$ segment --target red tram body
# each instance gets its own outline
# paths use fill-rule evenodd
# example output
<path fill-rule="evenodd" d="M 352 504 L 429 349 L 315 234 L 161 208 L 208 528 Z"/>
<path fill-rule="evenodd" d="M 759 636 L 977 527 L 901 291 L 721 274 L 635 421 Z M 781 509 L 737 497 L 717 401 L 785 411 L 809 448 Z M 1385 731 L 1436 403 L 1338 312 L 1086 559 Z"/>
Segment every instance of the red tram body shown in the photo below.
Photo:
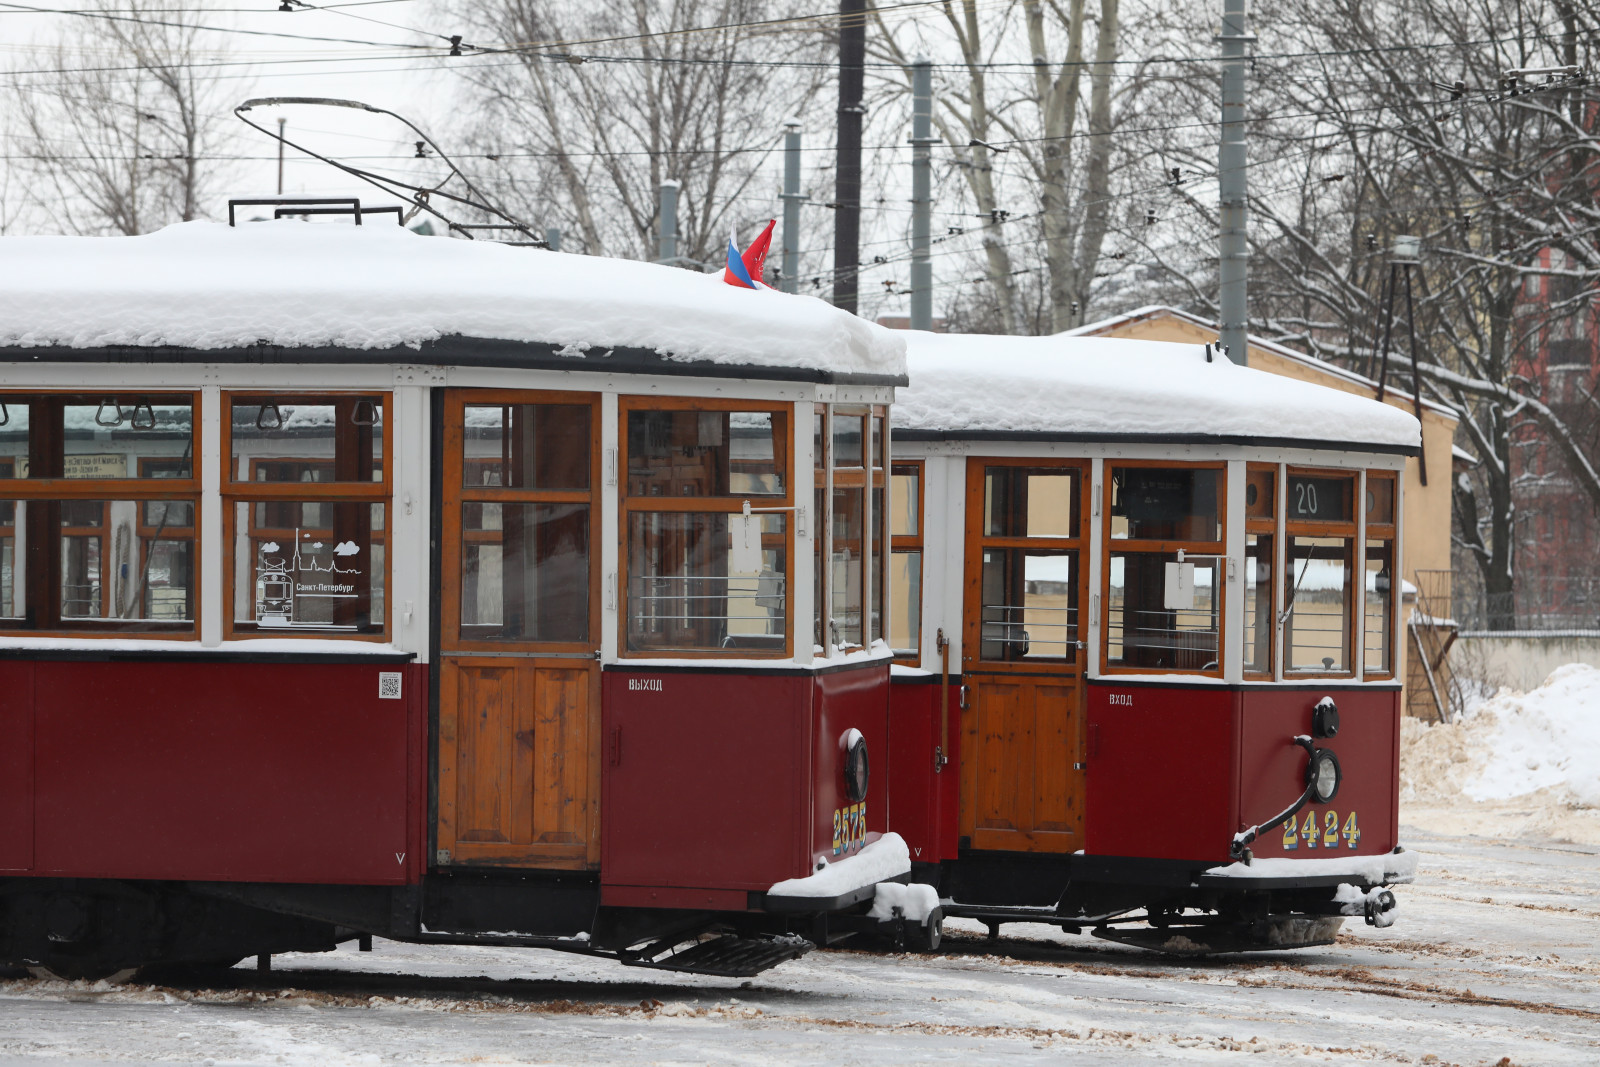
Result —
<path fill-rule="evenodd" d="M 1 240 L 0 384 L 0 961 L 86 978 L 156 963 L 215 964 L 369 937 L 551 948 L 666 969 L 745 976 L 857 931 L 936 947 L 944 915 L 1052 923 L 1152 947 L 1209 950 L 1321 943 L 1346 913 L 1386 922 L 1410 859 L 1397 842 L 1399 465 L 1416 435 L 1405 414 L 1293 382 L 1278 391 L 1191 348 L 1113 342 L 1013 352 L 1014 339 L 911 337 L 909 416 L 889 429 L 907 341 L 813 300 L 729 288 L 683 271 L 346 226 L 282 222 L 229 227 L 188 223 L 145 238 Z M 1265 404 L 1298 426 L 1282 435 L 1233 424 Z M 1290 485 L 1331 501 L 1300 522 L 1286 513 Z"/>

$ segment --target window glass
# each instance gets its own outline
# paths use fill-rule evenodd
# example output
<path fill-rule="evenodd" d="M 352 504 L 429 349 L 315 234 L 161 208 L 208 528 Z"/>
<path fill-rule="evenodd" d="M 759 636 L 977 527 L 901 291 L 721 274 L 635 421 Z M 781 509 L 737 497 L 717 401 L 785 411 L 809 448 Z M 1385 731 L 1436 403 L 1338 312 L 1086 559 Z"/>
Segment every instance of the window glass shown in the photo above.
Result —
<path fill-rule="evenodd" d="M 824 443 L 824 435 L 825 417 L 822 405 L 817 405 L 814 411 L 813 420 L 813 454 L 815 471 L 820 472 L 825 471 L 826 455 Z"/>
<path fill-rule="evenodd" d="M 1392 524 L 1394 520 L 1394 496 L 1395 484 L 1392 478 L 1369 475 L 1366 484 L 1366 493 L 1367 523 L 1372 524 Z"/>
<path fill-rule="evenodd" d="M 874 585 L 871 598 L 868 643 L 884 638 L 882 607 L 887 601 L 888 574 L 884 562 L 884 544 L 883 533 L 886 528 L 885 490 L 879 487 L 873 489 L 871 495 L 871 521 L 872 527 L 870 572 L 874 577 Z"/>
<path fill-rule="evenodd" d="M 252 628 L 261 632 L 380 632 L 384 626 L 385 554 L 382 536 L 385 525 L 385 504 L 356 501 L 295 501 L 274 500 L 234 503 L 234 629 Z"/>
<path fill-rule="evenodd" d="M 874 416 L 871 421 L 872 431 L 871 445 L 872 465 L 875 469 L 883 467 L 885 433 L 884 435 L 885 420 L 884 416 Z"/>
<path fill-rule="evenodd" d="M 1079 516 L 1078 472 L 1074 470 L 998 466 L 985 468 L 985 535 L 993 537 L 1053 537 L 1074 538 L 1078 536 Z"/>
<path fill-rule="evenodd" d="M 1392 633 L 1393 559 L 1392 542 L 1368 540 L 1366 550 L 1364 659 L 1366 671 L 1372 673 L 1387 673 L 1393 671 Z"/>
<path fill-rule="evenodd" d="M 787 431 L 783 413 L 682 410 L 633 410 L 628 412 L 628 495 L 636 497 L 675 497 L 783 495 Z"/>
<path fill-rule="evenodd" d="M 1292 536 L 1288 543 L 1285 638 L 1286 672 L 1346 672 L 1350 670 L 1350 598 L 1353 563 L 1353 541 L 1349 538 Z"/>
<path fill-rule="evenodd" d="M 233 398 L 230 425 L 232 447 L 230 478 L 235 481 L 262 482 L 366 482 L 381 480 L 383 397 L 375 395 L 322 398 L 274 397 Z"/>
<path fill-rule="evenodd" d="M 1276 515 L 1274 490 L 1276 481 L 1276 471 L 1264 469 L 1248 469 L 1246 477 L 1245 500 L 1247 517 L 1254 519 L 1275 519 Z"/>
<path fill-rule="evenodd" d="M 1126 467 L 1112 469 L 1111 537 L 1115 539 L 1215 542 L 1222 538 L 1219 503 L 1223 472 L 1219 469 Z"/>
<path fill-rule="evenodd" d="M 891 532 L 893 536 L 907 536 L 914 537 L 920 535 L 920 490 L 921 468 L 916 465 L 897 465 L 892 466 L 891 479 Z"/>
<path fill-rule="evenodd" d="M 590 484 L 590 407 L 585 404 L 511 404 L 507 405 L 469 405 L 464 409 L 463 478 L 464 488 L 492 487 L 530 489 L 588 489 Z"/>
<path fill-rule="evenodd" d="M 30 405 L 26 399 L 14 397 L 0 400 L 0 479 L 29 477 L 29 453 Z"/>
<path fill-rule="evenodd" d="M 844 414 L 835 409 L 833 416 L 832 444 L 833 448 L 833 465 L 837 468 L 858 468 L 863 466 L 863 416 L 851 414 Z"/>
<path fill-rule="evenodd" d="M 1243 646 L 1244 670 L 1253 673 L 1269 673 L 1273 670 L 1272 655 L 1272 638 L 1275 631 L 1273 569 L 1275 565 L 1274 538 L 1269 535 L 1248 534 L 1246 539 L 1244 621 L 1245 629 Z"/>
<path fill-rule="evenodd" d="M 77 397 L 63 404 L 63 465 L 59 476 L 68 478 L 113 479 L 159 476 L 186 479 L 192 477 L 193 421 L 192 403 L 188 398 L 155 400 L 127 395 L 87 400 Z M 155 461 L 162 474 L 148 474 L 140 470 L 145 461 Z"/>
<path fill-rule="evenodd" d="M 0 614 L 15 626 L 34 614 L 33 625 L 126 624 L 137 629 L 191 628 L 195 615 L 195 558 L 192 504 L 186 501 L 68 500 L 11 501 L 0 519 Z M 58 596 L 53 619 L 40 620 L 28 607 L 29 570 L 54 566 L 57 570 Z M 57 530 L 52 542 L 28 546 L 18 555 L 18 532 L 42 528 Z M 152 527 L 140 521 L 142 515 L 152 512 L 189 517 L 183 526 L 170 522 Z M 43 515 L 44 523 L 29 520 Z"/>
<path fill-rule="evenodd" d="M 981 583 L 981 658 L 985 660 L 1058 660 L 1075 658 L 1078 635 L 1078 553 L 1069 551 L 985 548 L 983 552 Z"/>
<path fill-rule="evenodd" d="M 589 634 L 589 506 L 582 504 L 464 502 L 461 506 L 462 560 L 460 603 L 462 640 L 585 641 Z"/>
<path fill-rule="evenodd" d="M 1354 476 L 1324 476 L 1291 474 L 1288 479 L 1287 494 L 1287 518 L 1289 522 L 1350 522 L 1354 520 L 1353 502 Z"/>
<path fill-rule="evenodd" d="M 864 572 L 863 547 L 864 521 L 864 489 L 843 487 L 833 489 L 832 559 L 829 576 L 831 599 L 830 612 L 833 628 L 832 643 L 842 646 L 862 646 L 862 616 Z"/>
<path fill-rule="evenodd" d="M 895 550 L 891 557 L 892 582 L 890 631 L 895 650 L 902 653 L 915 653 L 920 646 L 921 580 L 922 554 L 920 550 Z"/>
<path fill-rule="evenodd" d="M 759 571 L 736 574 L 730 527 L 738 516 L 729 513 L 633 512 L 628 517 L 628 646 L 630 650 L 664 652 L 725 650 L 782 651 L 786 634 L 785 515 L 759 515 L 761 546 Z"/>
<path fill-rule="evenodd" d="M 1109 558 L 1109 601 L 1107 607 L 1107 662 L 1112 666 L 1203 671 L 1217 669 L 1219 660 L 1220 608 L 1217 560 L 1189 560 L 1180 565 L 1176 553 L 1113 551 Z M 1192 567 L 1188 584 L 1175 580 L 1185 566 Z"/>
<path fill-rule="evenodd" d="M 824 584 L 825 564 L 823 556 L 824 548 L 824 538 L 819 530 L 811 539 L 813 547 L 813 603 L 814 609 L 813 642 L 814 648 L 821 649 L 826 647 L 823 633 L 824 603 Z M 820 523 L 825 513 L 825 502 L 826 490 L 819 485 L 814 491 L 814 514 Z"/>

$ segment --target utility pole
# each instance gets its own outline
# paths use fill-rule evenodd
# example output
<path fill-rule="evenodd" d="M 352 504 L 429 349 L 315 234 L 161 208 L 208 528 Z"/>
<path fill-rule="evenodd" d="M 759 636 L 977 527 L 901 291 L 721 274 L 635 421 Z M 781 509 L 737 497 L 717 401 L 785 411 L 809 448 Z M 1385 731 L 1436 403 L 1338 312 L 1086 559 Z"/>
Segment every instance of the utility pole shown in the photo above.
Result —
<path fill-rule="evenodd" d="M 913 62 L 912 195 L 912 243 L 910 315 L 910 328 L 917 330 L 932 330 L 931 203 L 931 146 L 935 140 L 932 135 L 932 63 L 928 58 L 920 57 Z"/>
<path fill-rule="evenodd" d="M 858 309 L 859 236 L 861 188 L 861 146 L 864 109 L 862 105 L 864 78 L 866 0 L 840 0 L 839 102 L 837 116 L 835 251 L 833 304 L 854 314 Z"/>
<path fill-rule="evenodd" d="M 677 244 L 677 203 L 680 181 L 668 179 L 661 182 L 659 189 L 659 214 L 658 255 L 657 262 L 675 266 L 678 257 Z"/>
<path fill-rule="evenodd" d="M 282 196 L 284 184 L 284 136 L 286 124 L 286 117 L 278 117 L 278 123 L 279 129 L 277 171 L 277 195 Z"/>
<path fill-rule="evenodd" d="M 1222 27 L 1217 39 L 1221 42 L 1223 54 L 1221 128 L 1219 153 L 1220 201 L 1219 276 L 1220 285 L 1221 341 L 1231 361 L 1244 366 L 1248 363 L 1247 336 L 1247 184 L 1246 105 L 1247 47 L 1256 39 L 1246 31 L 1246 0 L 1224 0 Z"/>
<path fill-rule="evenodd" d="M 547 227 L 545 234 L 545 242 L 548 250 L 559 252 L 561 247 L 562 231 L 559 227 Z"/>
<path fill-rule="evenodd" d="M 785 121 L 784 170 L 784 187 L 780 198 L 783 202 L 783 218 L 780 290 L 787 293 L 796 293 L 798 289 L 800 204 L 806 199 L 801 191 L 801 126 L 798 118 Z"/>

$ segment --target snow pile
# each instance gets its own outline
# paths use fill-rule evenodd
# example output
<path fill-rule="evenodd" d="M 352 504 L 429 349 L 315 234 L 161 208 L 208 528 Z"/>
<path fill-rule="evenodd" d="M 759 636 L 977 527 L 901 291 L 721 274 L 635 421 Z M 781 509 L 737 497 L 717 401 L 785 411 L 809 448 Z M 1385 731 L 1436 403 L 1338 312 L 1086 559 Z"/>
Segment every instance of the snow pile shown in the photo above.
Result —
<path fill-rule="evenodd" d="M 1555 669 L 1540 687 L 1526 694 L 1504 691 L 1475 710 L 1475 718 L 1492 717 L 1495 725 L 1487 758 L 1478 774 L 1466 781 L 1464 791 L 1472 800 L 1485 801 L 1511 798 L 1554 787 L 1568 791 L 1579 806 L 1600 808 L 1600 669 L 1576 662 Z"/>
<path fill-rule="evenodd" d="M 1417 870 L 1419 854 L 1408 850 L 1398 853 L 1388 853 L 1370 856 L 1351 856 L 1323 859 L 1277 858 L 1254 859 L 1250 863 L 1238 862 L 1206 869 L 1205 877 L 1236 879 L 1272 879 L 1289 877 L 1340 876 L 1375 884 L 1409 883 L 1413 880 Z"/>
<path fill-rule="evenodd" d="M 895 916 L 895 910 L 899 909 L 901 917 L 909 923 L 924 924 L 933 910 L 939 906 L 939 896 L 933 886 L 922 883 L 903 884 L 891 882 L 881 882 L 877 886 L 870 917 L 880 921 L 891 921 Z"/>
<path fill-rule="evenodd" d="M 1069 433 L 1091 435 L 1150 433 L 1206 436 L 1253 436 L 1416 448 L 1421 426 L 1409 412 L 1353 394 L 1236 365 L 1219 356 L 1207 363 L 1202 346 L 1150 341 L 1096 338 L 953 335 L 907 332 L 910 386 L 898 394 L 894 417 L 896 429 L 953 432 Z"/>
<path fill-rule="evenodd" d="M 222 349 L 256 345 L 388 348 L 455 336 L 556 344 L 573 356 L 614 347 L 643 347 L 677 360 L 890 375 L 904 374 L 903 337 L 811 297 L 727 287 L 720 278 L 657 265 L 414 234 L 396 225 L 320 225 L 286 220 L 238 226 L 190 221 L 139 237 L 0 237 L 0 345 L 86 348 L 117 345 Z"/>
<path fill-rule="evenodd" d="M 786 897 L 829 898 L 839 896 L 875 883 L 884 882 L 908 874 L 910 870 L 910 855 L 908 846 L 899 834 L 890 832 L 868 843 L 856 854 L 826 865 L 810 876 L 786 880 L 770 887 L 768 895 Z"/>

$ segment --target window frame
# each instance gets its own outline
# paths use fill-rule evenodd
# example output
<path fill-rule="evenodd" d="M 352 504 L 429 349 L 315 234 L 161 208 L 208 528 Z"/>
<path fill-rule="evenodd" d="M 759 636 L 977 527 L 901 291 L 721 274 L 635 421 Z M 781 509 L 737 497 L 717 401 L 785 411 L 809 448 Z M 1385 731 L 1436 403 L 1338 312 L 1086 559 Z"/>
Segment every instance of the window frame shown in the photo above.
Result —
<path fill-rule="evenodd" d="M 383 615 L 380 626 L 368 633 L 264 628 L 252 623 L 239 623 L 235 618 L 238 505 L 278 502 L 309 503 L 376 503 L 384 508 L 383 529 L 368 532 L 373 544 L 384 544 L 394 521 L 393 494 L 393 461 L 394 401 L 392 388 L 345 388 L 324 390 L 233 389 L 220 392 L 221 438 L 219 458 L 225 475 L 219 480 L 222 509 L 222 593 L 221 608 L 224 640 L 263 638 L 298 640 L 338 640 L 386 643 L 392 639 L 392 552 L 383 552 Z M 265 398 L 281 403 L 333 402 L 354 397 L 381 400 L 381 451 L 374 461 L 378 478 L 368 481 L 288 482 L 257 482 L 237 477 L 232 434 L 234 404 Z"/>
<path fill-rule="evenodd" d="M 1282 620 L 1277 627 L 1282 648 L 1282 680 L 1287 682 L 1308 679 L 1361 679 L 1364 654 L 1358 636 L 1364 623 L 1365 579 L 1361 516 L 1364 502 L 1359 496 L 1364 486 L 1360 469 L 1285 464 L 1281 484 L 1283 524 L 1281 557 L 1284 561 L 1283 603 L 1279 611 Z M 1292 619 L 1294 551 L 1293 538 L 1298 537 L 1345 538 L 1350 544 L 1350 565 L 1343 624 L 1349 639 L 1348 648 L 1349 666 L 1342 670 L 1296 670 L 1292 665 L 1290 643 L 1284 634 Z M 1350 518 L 1346 520 L 1296 520 L 1290 517 L 1288 495 L 1290 481 L 1297 476 L 1347 480 L 1351 483 Z"/>
<path fill-rule="evenodd" d="M 602 631 L 599 548 L 602 544 L 602 418 L 601 393 L 569 391 L 477 390 L 452 390 L 445 399 L 445 456 L 459 457 L 461 465 L 446 468 L 443 473 L 441 537 L 440 647 L 447 652 L 507 653 L 524 650 L 589 655 L 599 646 Z M 467 542 L 487 539 L 463 528 L 462 507 L 465 503 L 532 504 L 582 504 L 590 508 L 588 554 L 588 629 L 583 641 L 499 640 L 462 639 L 461 631 L 462 565 Z M 469 461 L 464 445 L 464 408 L 519 405 L 563 405 L 590 409 L 589 484 L 588 489 L 537 489 L 497 486 L 467 486 L 463 477 Z"/>
<path fill-rule="evenodd" d="M 46 505 L 85 500 L 101 502 L 101 527 L 69 527 L 49 520 L 59 509 L 48 509 L 40 519 L 28 518 L 25 523 L 47 529 L 45 576 L 23 583 L 27 603 L 34 604 L 36 584 L 44 586 L 43 602 L 50 605 L 45 624 L 34 628 L 9 626 L 0 618 L 0 634 L 15 636 L 194 641 L 202 631 L 206 599 L 201 588 L 202 577 L 198 564 L 192 570 L 193 619 L 180 623 L 61 616 L 61 537 L 92 536 L 99 538 L 102 575 L 100 594 L 102 613 L 109 593 L 103 569 L 109 564 L 110 503 L 133 502 L 136 506 L 135 529 L 142 534 L 145 503 L 154 500 L 188 503 L 194 516 L 193 541 L 198 546 L 202 528 L 200 516 L 205 457 L 202 445 L 203 401 L 200 389 L 143 389 L 113 386 L 89 392 L 79 389 L 10 389 L 0 392 L 0 403 L 30 403 L 29 477 L 0 479 L 0 497 L 10 502 L 37 502 Z M 187 401 L 190 409 L 189 478 L 153 478 L 141 476 L 144 460 L 169 457 L 142 457 L 132 451 L 134 475 L 116 478 L 31 477 L 41 450 L 50 450 L 64 472 L 67 458 L 67 429 L 53 414 L 36 440 L 33 403 L 50 402 L 57 412 L 75 400 L 86 406 L 115 398 L 120 410 L 124 398 L 155 405 Z M 17 526 L 14 509 L 12 521 L 0 533 L 13 543 L 13 583 L 19 570 L 27 575 L 27 562 L 16 555 Z M 26 530 L 26 540 L 31 544 L 36 530 Z"/>
<path fill-rule="evenodd" d="M 1362 648 L 1360 674 L 1363 681 L 1386 681 L 1396 678 L 1401 631 L 1397 620 L 1403 585 L 1401 560 L 1397 552 L 1400 521 L 1399 472 L 1390 470 L 1367 470 L 1360 481 L 1362 528 L 1359 538 L 1360 562 L 1360 617 L 1362 621 Z M 1384 626 L 1388 636 L 1389 664 L 1386 670 L 1369 670 L 1366 665 L 1366 580 L 1367 548 L 1370 541 L 1387 542 L 1391 569 L 1391 584 L 1388 609 L 1385 613 Z M 1390 484 L 1390 522 L 1376 523 L 1368 520 L 1365 499 L 1367 487 L 1373 480 L 1386 481 Z"/>
<path fill-rule="evenodd" d="M 1228 463 L 1224 460 L 1127 459 L 1107 458 L 1103 462 L 1103 481 L 1098 533 L 1101 539 L 1100 626 L 1100 672 L 1105 675 L 1171 675 L 1223 678 L 1228 650 L 1226 558 L 1230 518 L 1228 503 Z M 1163 554 L 1180 551 L 1216 560 L 1219 579 L 1213 583 L 1217 628 L 1216 666 L 1211 670 L 1162 667 L 1113 665 L 1110 659 L 1111 555 L 1134 553 Z M 1218 472 L 1217 506 L 1219 527 L 1217 541 L 1187 541 L 1156 539 L 1112 538 L 1113 471 L 1122 468 L 1213 470 Z"/>
<path fill-rule="evenodd" d="M 1283 489 L 1280 463 L 1246 463 L 1246 487 L 1252 484 L 1254 475 L 1269 474 L 1274 488 L 1267 517 L 1251 516 L 1248 503 L 1243 516 L 1246 539 L 1246 554 L 1242 563 L 1249 566 L 1248 537 L 1253 534 L 1270 538 L 1271 556 L 1270 581 L 1267 593 L 1270 616 L 1264 669 L 1242 668 L 1242 677 L 1251 680 L 1270 680 L 1274 679 L 1280 626 L 1278 600 L 1280 581 L 1278 558 L 1283 536 L 1279 529 L 1278 520 Z M 1242 606 L 1240 640 L 1242 649 L 1248 649 L 1243 630 L 1247 629 L 1247 618 L 1252 606 L 1247 598 Z M 1240 597 L 1244 597 L 1248 583 L 1240 582 Z"/>
<path fill-rule="evenodd" d="M 627 394 L 618 396 L 617 469 L 617 572 L 617 654 L 620 659 L 784 659 L 793 657 L 798 621 L 795 617 L 795 558 L 796 536 L 795 435 L 799 432 L 799 405 L 791 401 Z M 747 498 L 758 515 L 760 509 L 779 509 L 787 517 L 784 526 L 785 632 L 782 650 L 749 649 L 633 650 L 629 648 L 630 584 L 628 536 L 633 513 L 660 513 L 741 514 Z M 784 494 L 671 497 L 633 497 L 628 490 L 628 417 L 634 411 L 675 411 L 679 410 L 770 413 L 783 416 L 787 431 L 774 437 L 775 447 L 783 450 L 773 461 L 784 476 Z"/>
<path fill-rule="evenodd" d="M 895 554 L 914 552 L 918 553 L 918 598 L 915 610 L 918 617 L 918 637 L 914 646 L 904 649 L 894 648 L 894 641 L 889 642 L 896 662 L 916 666 L 920 665 L 922 652 L 921 623 L 923 592 L 922 580 L 926 565 L 925 542 L 926 518 L 925 507 L 926 485 L 926 461 L 922 459 L 908 460 L 895 460 L 891 457 L 885 522 L 889 529 L 890 541 L 887 570 L 891 568 Z M 915 471 L 917 481 L 916 490 L 916 529 L 914 534 L 894 534 L 892 525 L 894 512 L 894 479 L 898 469 Z"/>
<path fill-rule="evenodd" d="M 963 566 L 966 587 L 963 591 L 962 671 L 1081 676 L 1087 667 L 1089 631 L 1085 616 L 1092 545 L 1092 462 L 1086 459 L 1037 456 L 1007 457 L 967 456 L 966 461 L 966 524 Z M 1077 553 L 1077 645 L 1071 657 L 1000 659 L 983 659 L 982 575 L 984 549 Z M 987 469 L 995 467 L 1071 471 L 1077 473 L 1079 521 L 1077 537 L 1043 536 L 1004 536 L 987 534 L 986 491 Z"/>

